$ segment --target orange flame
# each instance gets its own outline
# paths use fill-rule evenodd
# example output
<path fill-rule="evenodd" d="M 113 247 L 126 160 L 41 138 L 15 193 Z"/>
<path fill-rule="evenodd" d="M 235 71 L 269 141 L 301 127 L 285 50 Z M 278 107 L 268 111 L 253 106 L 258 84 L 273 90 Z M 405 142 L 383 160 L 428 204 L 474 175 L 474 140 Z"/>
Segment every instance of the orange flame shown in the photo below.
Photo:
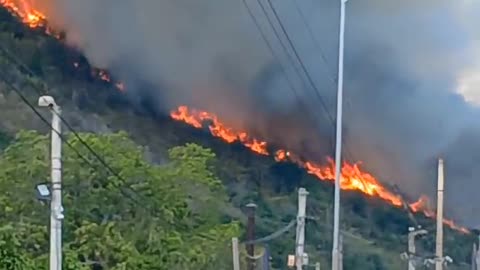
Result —
<path fill-rule="evenodd" d="M 98 74 L 99 78 L 104 81 L 109 82 L 111 82 L 110 76 L 105 72 L 107 71 L 101 70 L 100 70 Z"/>
<path fill-rule="evenodd" d="M 180 106 L 177 110 L 171 113 L 171 117 L 176 120 L 185 122 L 186 123 L 197 128 L 202 128 L 204 122 L 211 122 L 208 126 L 210 131 L 213 136 L 221 138 L 229 143 L 238 142 L 242 143 L 246 147 L 259 154 L 264 155 L 269 155 L 267 148 L 267 143 L 250 137 L 246 132 L 242 131 L 236 131 L 232 129 L 227 127 L 222 123 L 218 120 L 217 116 L 209 113 L 190 109 L 185 106 Z"/>
<path fill-rule="evenodd" d="M 31 0 L 0 0 L 0 5 L 7 9 L 11 13 L 15 16 L 19 18 L 25 24 L 31 28 L 45 27 L 45 33 L 58 39 L 62 39 L 61 38 L 60 34 L 55 32 L 55 31 L 47 26 L 47 17 L 41 12 L 33 7 L 34 6 Z M 110 76 L 106 70 L 96 69 L 92 72 L 93 76 L 96 76 L 102 80 L 107 82 L 112 83 Z M 125 85 L 121 82 L 117 82 L 113 84 L 117 89 L 121 91 L 125 91 Z M 74 68 L 79 68 L 79 63 L 75 62 L 73 64 Z"/>
<path fill-rule="evenodd" d="M 208 127 L 212 135 L 221 139 L 229 143 L 240 142 L 246 147 L 259 154 L 269 156 L 268 146 L 267 142 L 253 138 L 244 131 L 235 130 L 222 123 L 215 114 L 188 108 L 187 106 L 180 106 L 169 114 L 175 120 L 184 122 L 196 128 Z M 350 164 L 345 161 L 342 167 L 341 188 L 345 190 L 356 190 L 368 195 L 380 198 L 395 206 L 399 207 L 403 205 L 402 197 L 390 191 L 385 187 L 371 174 L 363 171 L 360 167 L 360 163 Z M 290 161 L 295 163 L 320 180 L 325 180 L 334 181 L 335 177 L 335 164 L 332 158 L 327 158 L 328 164 L 323 166 L 310 161 L 303 161 L 296 155 L 286 150 L 280 149 L 275 152 L 273 156 L 277 162 Z M 428 217 L 435 218 L 434 212 L 430 210 L 428 196 L 422 195 L 418 201 L 410 204 L 410 208 L 415 212 L 422 212 Z M 452 228 L 464 233 L 469 233 L 468 229 L 457 225 L 451 220 L 444 219 L 444 223 Z"/>
<path fill-rule="evenodd" d="M 97 70 L 96 68 L 91 71 L 92 72 L 92 76 L 99 78 L 99 79 L 108 83 L 112 83 L 112 80 L 110 75 L 106 70 L 98 69 Z M 116 82 L 112 84 L 119 90 L 123 92 L 126 88 L 123 82 Z M 77 69 L 79 67 L 78 63 L 74 63 L 74 65 Z"/>
<path fill-rule="evenodd" d="M 419 199 L 419 200 L 411 204 L 410 203 L 410 208 L 415 212 L 423 212 L 425 216 L 435 219 L 436 217 L 436 213 L 432 209 L 432 203 L 429 198 L 425 195 L 422 195 Z M 466 234 L 470 233 L 470 232 L 467 228 L 457 225 L 453 220 L 447 219 L 443 219 L 443 223 L 452 228 Z"/>
<path fill-rule="evenodd" d="M 267 142 L 258 140 L 249 136 L 247 132 L 234 130 L 226 126 L 218 120 L 216 115 L 201 111 L 193 110 L 185 106 L 180 106 L 176 111 L 171 112 L 171 117 L 176 120 L 184 122 L 197 128 L 202 128 L 204 122 L 208 121 L 212 122 L 207 126 L 213 136 L 221 138 L 228 143 L 239 142 L 256 153 L 267 156 L 270 155 L 268 148 Z M 396 206 L 402 206 L 402 201 L 400 197 L 389 191 L 378 182 L 375 177 L 368 173 L 361 171 L 359 162 L 353 165 L 345 162 L 342 168 L 341 188 L 347 190 L 358 190 L 370 196 L 376 196 Z M 7 9 L 15 16 L 21 19 L 22 22 L 32 28 L 45 27 L 46 34 L 54 36 L 60 40 L 60 35 L 56 33 L 51 29 L 46 26 L 47 18 L 43 13 L 33 7 L 33 3 L 29 0 L 0 0 L 0 5 Z M 276 161 L 285 161 L 289 160 L 306 169 L 311 174 L 322 180 L 329 180 L 333 181 L 335 178 L 334 161 L 329 158 L 327 166 L 321 166 L 309 161 L 305 162 L 302 161 L 292 153 L 285 150 L 278 150 L 274 156 Z M 410 208 L 415 212 L 422 212 L 428 217 L 435 218 L 434 212 L 429 208 L 428 203 L 429 199 L 425 196 L 421 196 L 417 202 L 410 204 Z M 107 82 L 111 83 L 111 79 L 108 73 L 98 68 L 94 75 Z M 444 223 L 453 228 L 465 233 L 469 233 L 468 229 L 458 226 L 451 220 L 444 220 Z M 125 91 L 125 85 L 121 82 L 116 82 L 115 87 L 121 91 Z M 75 62 L 73 64 L 75 68 L 79 67 L 79 63 Z"/>
<path fill-rule="evenodd" d="M 33 8 L 33 4 L 27 0 L 0 0 L 0 5 L 4 6 L 8 10 L 13 14 L 21 19 L 23 23 L 27 25 L 32 28 L 36 28 L 38 27 L 45 26 L 46 16 L 40 11 Z"/>

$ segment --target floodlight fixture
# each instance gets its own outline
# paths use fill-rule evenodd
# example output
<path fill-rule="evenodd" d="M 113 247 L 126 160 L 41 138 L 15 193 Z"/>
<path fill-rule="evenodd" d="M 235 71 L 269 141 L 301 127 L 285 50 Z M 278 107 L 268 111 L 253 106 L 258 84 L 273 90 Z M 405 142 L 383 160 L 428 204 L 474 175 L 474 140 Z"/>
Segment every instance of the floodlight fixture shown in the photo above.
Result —
<path fill-rule="evenodd" d="M 51 193 L 49 185 L 46 183 L 39 183 L 41 184 L 37 184 L 35 188 L 36 192 L 36 197 L 41 201 L 50 201 L 51 199 Z"/>
<path fill-rule="evenodd" d="M 38 101 L 38 106 L 43 107 L 53 107 L 57 106 L 53 97 L 49 96 L 41 96 Z"/>

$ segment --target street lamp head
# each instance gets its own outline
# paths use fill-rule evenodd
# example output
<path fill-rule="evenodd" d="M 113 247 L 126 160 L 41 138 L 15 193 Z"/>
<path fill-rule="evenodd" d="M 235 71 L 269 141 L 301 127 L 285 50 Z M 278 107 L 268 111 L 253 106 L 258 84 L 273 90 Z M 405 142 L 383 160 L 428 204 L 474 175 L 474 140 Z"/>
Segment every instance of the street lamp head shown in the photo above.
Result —
<path fill-rule="evenodd" d="M 36 185 L 36 192 L 37 198 L 41 201 L 49 201 L 51 198 L 51 193 L 49 187 L 46 183 L 44 183 Z"/>
<path fill-rule="evenodd" d="M 41 107 L 53 107 L 57 106 L 53 97 L 49 96 L 41 96 L 38 101 L 38 105 Z"/>
<path fill-rule="evenodd" d="M 257 206 L 255 203 L 250 203 L 245 206 L 250 209 L 254 209 L 258 207 Z"/>

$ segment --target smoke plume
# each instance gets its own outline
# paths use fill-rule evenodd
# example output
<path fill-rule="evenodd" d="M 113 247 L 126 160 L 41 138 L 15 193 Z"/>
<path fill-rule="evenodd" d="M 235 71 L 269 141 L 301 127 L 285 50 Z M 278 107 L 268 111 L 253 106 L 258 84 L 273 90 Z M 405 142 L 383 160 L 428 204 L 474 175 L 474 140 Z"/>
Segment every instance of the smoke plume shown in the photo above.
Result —
<path fill-rule="evenodd" d="M 304 152 L 312 157 L 331 154 L 334 131 L 330 117 L 334 117 L 335 107 L 339 4 L 337 0 L 315 1 L 282 0 L 273 2 L 282 21 L 312 77 L 329 112 L 324 110 L 304 75 L 301 80 L 297 75 L 300 65 L 290 63 L 256 1 L 247 1 L 279 58 L 272 56 L 240 0 L 212 0 L 206 1 L 184 0 L 103 0 L 50 0 L 46 8 L 53 23 L 67 30 L 69 43 L 81 49 L 94 65 L 108 69 L 124 80 L 130 93 L 134 92 L 138 81 L 147 81 L 152 87 L 151 91 L 161 97 L 164 111 L 181 103 L 216 112 L 236 126 L 247 128 L 266 138 Z M 418 1 L 352 0 L 347 3 L 347 17 L 345 79 L 345 137 L 347 158 L 364 161 L 365 166 L 386 182 L 396 183 L 413 196 L 426 192 L 433 195 L 435 184 L 435 158 L 442 154 L 446 161 L 446 188 L 447 214 L 473 226 L 480 222 L 471 212 L 480 210 L 471 200 L 475 198 L 480 171 L 473 169 L 480 159 L 478 154 L 480 129 L 477 121 L 479 113 L 475 105 L 475 87 L 480 86 L 480 35 L 476 27 L 480 22 L 480 4 L 465 0 L 430 0 Z M 296 93 L 289 88 L 283 70 L 294 84 Z M 301 18 L 306 18 L 314 36 L 310 33 Z M 267 1 L 261 0 L 265 7 L 269 10 Z M 275 24 L 275 19 L 270 11 L 269 16 Z"/>

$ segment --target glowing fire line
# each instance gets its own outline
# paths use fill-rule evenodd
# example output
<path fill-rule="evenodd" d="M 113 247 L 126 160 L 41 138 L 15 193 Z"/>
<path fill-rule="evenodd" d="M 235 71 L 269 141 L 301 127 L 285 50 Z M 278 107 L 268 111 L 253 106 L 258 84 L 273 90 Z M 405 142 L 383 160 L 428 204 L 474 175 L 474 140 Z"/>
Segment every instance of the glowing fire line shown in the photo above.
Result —
<path fill-rule="evenodd" d="M 216 115 L 208 112 L 191 109 L 186 106 L 179 106 L 176 110 L 171 112 L 170 116 L 175 120 L 184 122 L 196 128 L 208 127 L 212 135 L 221 139 L 229 143 L 238 142 L 242 143 L 245 147 L 261 155 L 270 156 L 267 142 L 250 137 L 247 132 L 235 130 L 222 123 Z M 401 207 L 403 204 L 402 198 L 398 195 L 388 190 L 372 175 L 362 170 L 359 163 L 351 164 L 345 161 L 342 168 L 341 187 L 344 190 L 356 190 L 373 197 L 377 197 L 382 199 L 397 207 Z M 299 156 L 285 150 L 281 149 L 274 153 L 275 160 L 279 162 L 290 161 L 305 169 L 310 174 L 315 176 L 320 180 L 334 181 L 335 177 L 335 170 L 334 161 L 330 158 L 327 159 L 328 165 L 322 166 L 309 161 L 302 161 Z M 423 212 L 428 218 L 435 218 L 435 214 L 428 206 L 429 199 L 425 196 L 421 196 L 419 200 L 409 205 L 414 212 Z M 456 225 L 453 221 L 445 219 L 444 223 L 452 228 L 464 233 L 469 233 L 469 229 Z"/>
<path fill-rule="evenodd" d="M 46 16 L 41 12 L 33 8 L 31 3 L 27 0 L 16 0 L 18 1 L 10 0 L 0 0 L 0 5 L 4 6 L 8 10 L 14 15 L 21 18 L 22 22 L 32 28 L 40 27 L 45 25 L 46 20 Z"/>
<path fill-rule="evenodd" d="M 213 136 L 221 138 L 229 143 L 238 141 L 246 147 L 259 154 L 269 156 L 270 154 L 267 148 L 267 142 L 261 141 L 250 137 L 247 132 L 241 131 L 236 131 L 226 126 L 218 120 L 216 115 L 201 111 L 191 110 L 185 106 L 180 106 L 177 110 L 171 113 L 171 117 L 176 120 L 184 122 L 197 128 L 201 128 L 206 120 L 213 122 L 208 127 Z M 401 206 L 402 202 L 401 197 L 389 191 L 378 182 L 375 177 L 368 173 L 362 171 L 358 163 L 352 165 L 345 162 L 342 169 L 341 188 L 347 190 L 358 190 L 370 196 L 376 196 L 396 206 Z M 32 28 L 45 27 L 46 34 L 52 35 L 59 38 L 52 30 L 47 27 L 47 18 L 45 14 L 34 8 L 32 3 L 28 0 L 0 0 L 0 4 L 15 16 L 21 19 L 22 22 Z M 327 166 L 321 166 L 309 161 L 304 162 L 297 156 L 292 153 L 285 150 L 277 150 L 274 156 L 276 161 L 290 161 L 295 163 L 306 170 L 310 174 L 314 175 L 321 180 L 334 180 L 334 163 L 329 157 Z M 435 218 L 434 212 L 427 207 L 428 197 L 422 196 L 417 202 L 410 204 L 410 208 L 416 212 L 422 211 L 428 217 Z M 100 79 L 109 83 L 112 83 L 110 76 L 105 70 L 95 69 L 94 74 Z M 444 223 L 452 228 L 465 233 L 469 232 L 466 228 L 460 227 L 450 220 L 444 220 Z M 112 85 L 121 91 L 125 91 L 125 85 L 121 82 L 117 82 Z M 79 63 L 73 63 L 75 68 L 79 67 Z"/>
<path fill-rule="evenodd" d="M 60 36 L 52 29 L 47 26 L 47 18 L 45 14 L 38 10 L 33 7 L 33 3 L 29 0 L 0 0 L 0 5 L 4 7 L 12 14 L 17 17 L 26 25 L 33 29 L 38 28 L 44 28 L 46 34 L 54 37 L 60 40 Z M 92 71 L 92 75 L 99 79 L 109 83 L 113 83 L 111 77 L 107 71 L 105 70 L 94 68 Z M 126 88 L 123 82 L 116 82 L 112 84 L 119 90 L 123 92 Z M 79 63 L 75 62 L 73 64 L 74 68 L 79 68 Z"/>

